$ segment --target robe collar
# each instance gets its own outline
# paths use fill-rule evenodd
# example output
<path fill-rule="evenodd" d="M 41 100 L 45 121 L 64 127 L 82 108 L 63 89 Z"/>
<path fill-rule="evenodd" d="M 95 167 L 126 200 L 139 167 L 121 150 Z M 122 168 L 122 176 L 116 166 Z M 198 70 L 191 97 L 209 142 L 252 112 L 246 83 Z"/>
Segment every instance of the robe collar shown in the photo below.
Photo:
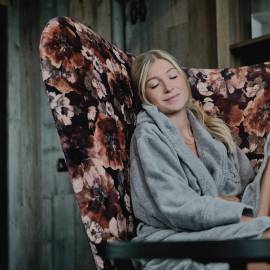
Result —
<path fill-rule="evenodd" d="M 159 111 L 156 106 L 144 104 L 142 106 L 147 115 L 151 118 L 168 140 L 173 146 L 180 160 L 185 163 L 199 180 L 198 182 L 205 194 L 217 195 L 217 186 L 224 180 L 224 171 L 226 171 L 226 161 L 227 150 L 223 144 L 212 137 L 206 129 L 189 109 L 187 109 L 188 116 L 197 148 L 199 157 L 194 154 L 186 144 L 181 134 L 177 128 L 169 119 L 166 115 Z M 215 162 L 213 166 L 212 166 L 215 171 L 215 176 L 213 179 L 213 173 L 211 174 L 206 166 L 209 162 L 209 154 Z"/>

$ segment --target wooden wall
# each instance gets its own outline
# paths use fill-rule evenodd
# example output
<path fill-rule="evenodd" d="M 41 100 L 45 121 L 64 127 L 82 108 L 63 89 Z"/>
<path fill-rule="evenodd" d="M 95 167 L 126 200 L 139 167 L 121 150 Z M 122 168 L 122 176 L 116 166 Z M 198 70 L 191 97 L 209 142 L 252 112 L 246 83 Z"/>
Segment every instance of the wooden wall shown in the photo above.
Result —
<path fill-rule="evenodd" d="M 40 140 L 40 112 L 39 108 L 40 104 L 40 96 L 39 65 L 34 52 L 36 48 L 38 36 L 37 18 L 39 9 L 37 3 L 32 3 L 32 7 L 36 12 L 37 17 L 30 16 L 29 11 L 29 1 L 23 1 L 15 0 L 10 4 L 8 12 L 8 64 L 9 68 L 8 73 L 8 177 L 9 203 L 9 261 L 10 269 L 40 269 L 39 261 L 35 259 L 41 257 L 40 239 L 41 223 L 41 170 L 39 142 Z"/>
<path fill-rule="evenodd" d="M 242 64 L 241 60 L 234 56 L 230 52 L 230 45 L 241 42 L 242 41 L 251 38 L 250 11 L 250 1 L 242 0 L 216 0 L 216 11 L 217 43 L 217 47 L 218 67 L 241 66 Z"/>
<path fill-rule="evenodd" d="M 167 50 L 177 58 L 182 66 L 209 68 L 237 66 L 241 65 L 241 61 L 230 54 L 230 45 L 249 38 L 250 34 L 249 1 L 243 0 L 175 0 L 161 1 L 149 0 L 145 0 L 147 8 L 147 13 L 146 20 L 142 22 L 138 19 L 136 23 L 132 24 L 130 15 L 131 9 L 131 2 L 128 3 L 126 11 L 127 25 L 126 32 L 127 50 L 136 53 L 142 52 L 152 48 L 159 48 Z"/>
<path fill-rule="evenodd" d="M 203 0 L 199 1 L 193 0 L 176 0 L 160 1 L 150 0 L 146 0 L 147 10 L 147 16 L 144 22 L 138 20 L 136 24 L 132 24 L 130 15 L 131 3 L 128 4 L 126 12 L 127 24 L 126 35 L 127 33 L 127 50 L 137 53 L 153 48 L 160 48 L 168 51 L 174 55 L 179 61 L 182 66 L 203 67 L 216 67 L 217 63 L 216 44 L 216 33 L 215 0 Z"/>
<path fill-rule="evenodd" d="M 0 35 L 1 39 L 0 46 L 0 104 L 0 159 L 1 160 L 0 167 L 0 225 L 1 230 L 0 235 L 1 242 L 3 246 L 0 252 L 0 264 L 5 270 L 7 263 L 8 252 L 6 247 L 8 242 L 7 231 L 7 173 L 7 147 L 6 143 L 7 139 L 7 103 L 6 105 L 7 97 L 6 99 L 7 93 L 7 7 L 0 3 Z"/>
<path fill-rule="evenodd" d="M 98 1 L 52 0 L 43 1 L 29 0 L 11 0 L 8 5 L 8 67 L 8 136 L 8 174 L 9 250 L 9 270 L 25 270 L 33 269 L 56 270 L 60 269 L 71 270 L 84 270 L 95 269 L 87 238 L 82 225 L 69 179 L 66 173 L 59 173 L 56 169 L 57 159 L 63 157 L 58 138 L 40 75 L 38 47 L 41 30 L 50 18 L 65 15 L 71 16 L 91 26 L 104 36 L 110 40 L 111 31 L 110 4 L 110 0 Z"/>

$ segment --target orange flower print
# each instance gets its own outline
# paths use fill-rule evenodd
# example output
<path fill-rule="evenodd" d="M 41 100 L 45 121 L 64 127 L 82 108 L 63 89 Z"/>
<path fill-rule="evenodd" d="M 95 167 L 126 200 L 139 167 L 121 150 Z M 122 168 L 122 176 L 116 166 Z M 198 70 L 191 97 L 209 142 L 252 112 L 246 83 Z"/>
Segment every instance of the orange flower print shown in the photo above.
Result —
<path fill-rule="evenodd" d="M 81 67 L 83 64 L 83 56 L 80 52 L 76 52 L 75 48 L 77 42 L 75 33 L 71 31 L 68 27 L 64 28 L 59 27 L 59 22 L 53 20 L 47 27 L 43 33 L 41 39 L 40 56 L 41 54 L 42 59 L 50 59 L 51 64 L 57 68 L 61 68 L 61 64 L 65 69 L 69 70 Z"/>
<path fill-rule="evenodd" d="M 226 120 L 227 124 L 231 127 L 239 126 L 240 124 L 243 120 L 243 111 L 241 109 L 240 110 L 238 105 L 232 105 L 228 114 L 226 118 Z"/>
<path fill-rule="evenodd" d="M 115 170 L 123 168 L 123 161 L 125 158 L 126 153 L 125 144 L 125 137 L 123 124 L 118 120 L 111 118 L 107 117 L 104 113 L 100 113 L 97 120 L 96 125 L 94 136 L 95 143 L 96 147 L 96 150 L 103 161 L 106 168 L 110 167 Z"/>
<path fill-rule="evenodd" d="M 264 136 L 266 132 L 270 132 L 270 91 L 268 90 L 261 90 L 253 101 L 249 101 L 249 102 L 243 113 L 244 113 L 245 118 L 243 124 L 246 132 L 250 134 L 254 133 L 256 135 L 260 137 Z"/>

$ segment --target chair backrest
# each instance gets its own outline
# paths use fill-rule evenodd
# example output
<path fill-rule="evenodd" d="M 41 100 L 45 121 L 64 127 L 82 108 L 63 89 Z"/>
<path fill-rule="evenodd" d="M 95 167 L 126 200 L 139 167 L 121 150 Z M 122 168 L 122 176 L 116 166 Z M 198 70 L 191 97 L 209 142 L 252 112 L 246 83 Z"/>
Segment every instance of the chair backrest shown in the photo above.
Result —
<path fill-rule="evenodd" d="M 133 55 L 125 52 L 105 40 L 91 29 L 75 20 L 67 17 L 60 17 L 50 20 L 42 32 L 40 44 L 40 54 L 42 74 L 50 104 L 76 198 L 95 261 L 98 269 L 122 269 L 129 270 L 134 269 L 129 261 L 120 265 L 104 258 L 104 249 L 106 242 L 118 239 L 129 240 L 133 235 L 135 226 L 130 198 L 129 181 L 129 145 L 132 134 L 135 127 L 136 115 L 140 109 L 140 105 L 137 95 L 132 91 L 129 74 Z M 270 130 L 269 111 L 270 93 L 269 89 L 270 75 L 269 71 L 270 63 L 247 67 L 224 69 L 184 69 L 190 82 L 193 95 L 197 102 L 200 102 L 207 112 L 219 115 L 225 119 L 230 127 L 237 142 L 247 154 L 256 169 L 263 155 L 263 147 L 266 134 Z"/>
<path fill-rule="evenodd" d="M 193 98 L 203 106 L 204 110 L 213 115 L 217 115 L 225 121 L 230 128 L 236 142 L 239 146 L 247 155 L 256 172 L 263 158 L 265 139 L 270 130 L 270 62 L 266 62 L 260 64 L 235 68 L 213 69 L 195 69 L 193 68 L 185 70 L 188 76 L 191 85 Z"/>

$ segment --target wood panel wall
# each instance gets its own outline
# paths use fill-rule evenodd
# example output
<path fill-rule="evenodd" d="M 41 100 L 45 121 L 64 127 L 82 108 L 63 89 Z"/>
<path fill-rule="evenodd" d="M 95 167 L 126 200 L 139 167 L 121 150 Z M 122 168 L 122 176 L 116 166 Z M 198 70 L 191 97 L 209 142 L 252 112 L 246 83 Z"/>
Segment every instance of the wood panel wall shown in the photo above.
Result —
<path fill-rule="evenodd" d="M 0 252 L 0 264 L 5 270 L 7 267 L 8 255 L 7 244 L 8 246 L 7 227 L 7 212 L 8 214 L 7 205 L 7 147 L 6 143 L 7 139 L 7 97 L 7 41 L 7 7 L 0 4 L 0 34 L 1 38 L 0 47 L 0 104 L 0 158 L 1 161 L 0 166 L 0 180 L 1 178 L 0 187 L 0 229 L 1 227 L 0 237 L 2 246 L 3 246 Z"/>
<path fill-rule="evenodd" d="M 217 38 L 217 45 L 218 67 L 242 66 L 241 60 L 236 57 L 232 56 L 230 52 L 230 45 L 249 39 L 251 37 L 250 14 L 250 1 L 242 0 L 216 0 L 216 16 Z"/>
<path fill-rule="evenodd" d="M 40 269 L 40 261 L 36 259 L 41 257 L 40 239 L 41 225 L 41 175 L 40 150 L 38 146 L 40 141 L 40 134 L 39 130 L 40 124 L 40 91 L 37 91 L 40 87 L 39 65 L 35 53 L 39 34 L 36 20 L 38 16 L 39 9 L 38 2 L 32 3 L 25 1 L 13 0 L 8 9 L 9 40 L 8 49 L 9 73 L 8 84 L 8 178 L 9 202 L 9 263 L 10 269 Z M 29 5 L 36 11 L 36 17 L 29 15 Z"/>
<path fill-rule="evenodd" d="M 176 0 L 160 1 L 150 0 L 146 0 L 147 10 L 147 16 L 144 22 L 138 20 L 136 24 L 132 24 L 130 15 L 131 9 L 131 2 L 127 7 L 126 13 L 127 23 L 127 27 L 126 31 L 127 37 L 127 50 L 132 52 L 137 53 L 153 48 L 158 48 L 166 50 L 173 54 L 179 61 L 182 66 L 203 67 L 214 67 L 217 65 L 216 42 L 216 33 L 215 0 L 204 0 L 200 1 L 192 0 Z"/>
<path fill-rule="evenodd" d="M 9 69 L 8 74 L 8 176 L 9 204 L 8 208 L 9 216 L 9 270 L 27 270 L 31 269 L 54 270 L 62 269 L 69 270 L 85 270 L 95 269 L 88 241 L 81 220 L 67 173 L 59 173 L 56 169 L 57 159 L 63 157 L 58 138 L 40 74 L 38 47 L 41 32 L 48 20 L 56 16 L 71 16 L 91 26 L 110 41 L 111 35 L 110 0 L 98 1 L 52 0 L 43 1 L 29 0 L 12 0 L 8 5 L 8 63 Z"/>
<path fill-rule="evenodd" d="M 106 40 L 111 40 L 111 0 L 101 0 L 97 1 L 91 0 L 70 0 L 70 16 L 76 18 L 81 22 L 89 26 L 104 37 Z"/>

